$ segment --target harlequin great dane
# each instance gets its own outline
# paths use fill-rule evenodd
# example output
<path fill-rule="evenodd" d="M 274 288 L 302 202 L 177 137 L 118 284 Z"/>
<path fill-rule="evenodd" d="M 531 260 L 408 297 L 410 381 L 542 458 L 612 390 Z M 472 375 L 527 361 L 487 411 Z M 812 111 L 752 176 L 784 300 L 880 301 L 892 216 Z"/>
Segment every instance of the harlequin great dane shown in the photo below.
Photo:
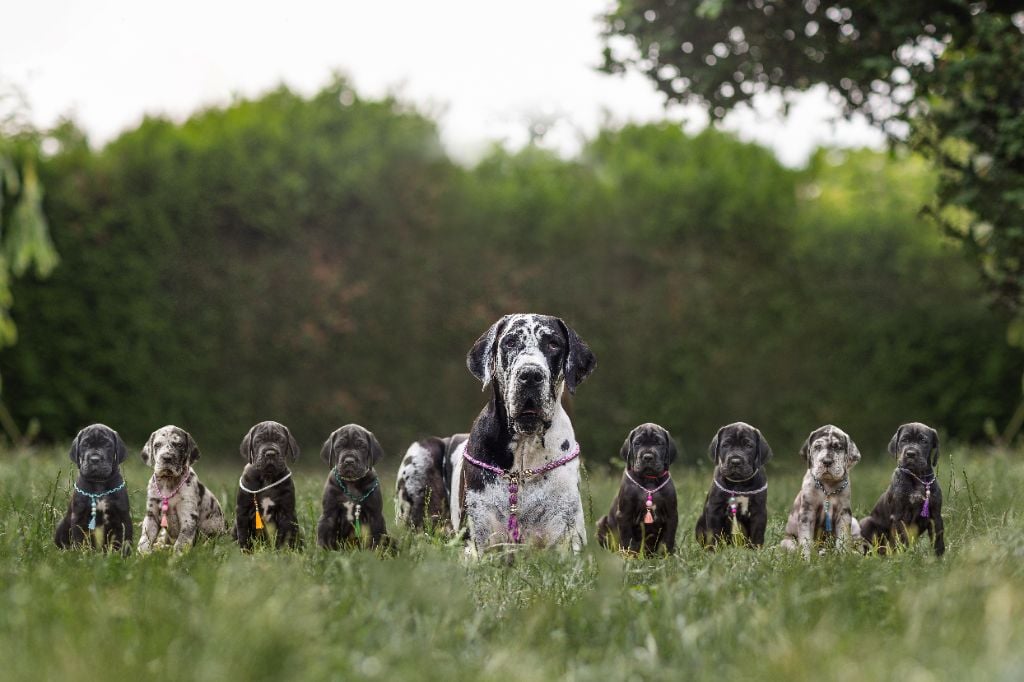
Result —
<path fill-rule="evenodd" d="M 579 486 L 579 447 L 569 418 L 560 401 L 565 388 L 571 393 L 595 369 L 595 356 L 578 334 L 559 318 L 532 313 L 503 316 L 475 342 L 467 357 L 468 370 L 486 387 L 491 385 L 491 398 L 472 425 L 469 438 L 451 454 L 451 522 L 456 531 L 464 525 L 468 533 L 467 552 L 472 557 L 495 545 L 525 544 L 543 547 L 565 544 L 578 552 L 587 539 Z"/>

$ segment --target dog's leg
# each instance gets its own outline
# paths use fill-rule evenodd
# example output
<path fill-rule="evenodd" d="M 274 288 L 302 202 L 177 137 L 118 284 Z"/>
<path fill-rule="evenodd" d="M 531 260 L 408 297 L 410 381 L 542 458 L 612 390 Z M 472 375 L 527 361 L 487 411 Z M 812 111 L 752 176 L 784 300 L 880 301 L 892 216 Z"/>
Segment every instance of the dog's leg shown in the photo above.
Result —
<path fill-rule="evenodd" d="M 842 551 L 849 550 L 852 546 L 852 514 L 850 508 L 843 508 L 838 518 L 836 533 L 836 542 L 837 550 Z"/>
<path fill-rule="evenodd" d="M 765 509 L 754 509 L 751 514 L 749 524 L 749 540 L 753 547 L 759 548 L 764 545 L 764 539 L 767 521 L 767 513 Z"/>
<path fill-rule="evenodd" d="M 933 540 L 933 546 L 936 556 L 941 556 L 945 553 L 944 530 L 944 522 L 940 513 L 936 513 L 930 526 L 929 531 Z"/>
<path fill-rule="evenodd" d="M 71 536 L 72 526 L 69 513 L 62 518 L 55 531 L 54 540 L 56 546 L 61 549 L 66 549 L 70 548 L 72 541 Z"/>
<path fill-rule="evenodd" d="M 811 546 L 814 540 L 815 522 L 812 505 L 805 499 L 801 499 L 800 506 L 798 524 L 797 543 L 801 550 L 802 554 L 805 559 L 809 559 L 811 552 Z"/>
<path fill-rule="evenodd" d="M 607 549 L 608 547 L 608 537 L 609 529 L 608 516 L 601 516 L 596 525 L 596 536 L 600 547 Z"/>
<path fill-rule="evenodd" d="M 389 544 L 389 538 L 386 532 L 386 525 L 382 513 L 374 512 L 370 514 L 368 519 L 370 528 L 370 544 L 371 548 L 376 548 L 382 546 L 386 548 Z"/>
<path fill-rule="evenodd" d="M 678 513 L 673 513 L 666 522 L 662 537 L 667 552 L 671 554 L 675 553 L 676 539 L 678 524 Z"/>
<path fill-rule="evenodd" d="M 198 530 L 199 520 L 198 506 L 193 499 L 189 505 L 184 498 L 179 504 L 178 508 L 179 528 L 179 533 L 174 545 L 174 549 L 175 553 L 182 553 L 194 544 Z"/>
<path fill-rule="evenodd" d="M 151 552 L 155 541 L 159 532 L 159 525 L 155 517 L 148 512 L 142 522 L 140 533 L 140 538 L 137 549 L 140 554 L 147 554 Z"/>

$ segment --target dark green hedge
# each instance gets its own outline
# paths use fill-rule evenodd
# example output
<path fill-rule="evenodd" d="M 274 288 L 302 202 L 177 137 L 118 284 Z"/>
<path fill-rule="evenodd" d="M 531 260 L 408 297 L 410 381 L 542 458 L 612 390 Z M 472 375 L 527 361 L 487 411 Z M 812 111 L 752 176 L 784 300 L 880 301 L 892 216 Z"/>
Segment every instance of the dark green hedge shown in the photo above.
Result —
<path fill-rule="evenodd" d="M 574 408 L 578 434 L 592 462 L 612 459 L 627 430 L 640 421 L 660 421 L 697 458 L 720 423 L 742 419 L 758 424 L 786 460 L 810 428 L 831 420 L 849 430 L 872 457 L 901 420 L 926 420 L 958 439 L 980 439 L 984 418 L 1005 419 L 1019 398 L 1022 356 L 1004 344 L 1004 322 L 986 307 L 970 265 L 917 215 L 933 183 L 921 162 L 870 153 L 818 153 L 807 171 L 787 171 L 765 150 L 712 130 L 691 138 L 667 123 L 604 132 L 568 161 L 533 147 L 514 154 L 496 149 L 470 170 L 446 157 L 433 122 L 395 101 L 362 101 L 337 81 L 309 100 L 282 89 L 264 97 L 198 113 L 182 125 L 152 118 L 96 152 L 67 127 L 62 150 L 44 166 L 48 214 L 63 264 L 49 280 L 17 283 L 14 310 L 21 342 L 0 356 L 5 399 L 18 419 L 39 418 L 46 438 L 65 439 L 86 422 L 105 421 L 139 444 L 153 428 L 173 422 L 191 430 L 210 456 L 230 458 L 250 423 L 271 417 L 291 425 L 311 458 L 330 429 L 353 420 L 374 429 L 393 458 L 413 437 L 467 429 L 485 398 L 464 365 L 465 354 L 479 333 L 504 312 L 539 311 L 563 316 L 596 350 L 599 369 L 579 391 Z"/>

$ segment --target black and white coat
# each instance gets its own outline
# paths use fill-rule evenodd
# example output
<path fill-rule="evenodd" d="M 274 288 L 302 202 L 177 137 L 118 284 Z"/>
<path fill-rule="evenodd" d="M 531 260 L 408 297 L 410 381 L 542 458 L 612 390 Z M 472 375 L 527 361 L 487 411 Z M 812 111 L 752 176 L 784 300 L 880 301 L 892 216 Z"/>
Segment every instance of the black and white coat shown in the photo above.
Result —
<path fill-rule="evenodd" d="M 467 368 L 486 386 L 491 385 L 491 398 L 473 424 L 469 439 L 455 450 L 452 457 L 451 515 L 453 528 L 467 530 L 467 553 L 474 557 L 488 548 L 513 542 L 509 531 L 510 501 L 508 480 L 464 460 L 467 451 L 473 458 L 506 471 L 522 472 L 549 464 L 569 455 L 578 447 L 573 427 L 560 399 L 565 388 L 572 392 L 594 370 L 595 357 L 584 341 L 559 318 L 533 314 L 505 315 L 477 340 L 467 356 Z M 587 537 L 580 490 L 579 461 L 578 457 L 546 473 L 522 480 L 518 494 L 518 522 L 522 544 L 543 547 L 565 545 L 578 552 L 586 543 Z"/>

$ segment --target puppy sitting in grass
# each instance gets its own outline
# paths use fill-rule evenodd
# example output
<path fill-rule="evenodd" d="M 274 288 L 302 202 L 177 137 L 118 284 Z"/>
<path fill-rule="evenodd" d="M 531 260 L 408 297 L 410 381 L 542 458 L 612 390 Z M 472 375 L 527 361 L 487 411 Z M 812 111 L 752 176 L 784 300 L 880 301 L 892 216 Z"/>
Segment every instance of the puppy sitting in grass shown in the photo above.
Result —
<path fill-rule="evenodd" d="M 833 539 L 838 549 L 853 549 L 853 539 L 859 540 L 859 526 L 851 511 L 850 471 L 861 458 L 859 450 L 848 434 L 833 425 L 825 425 L 813 431 L 807 438 L 800 451 L 808 466 L 800 491 L 793 504 L 781 546 L 788 550 L 801 549 L 804 556 L 809 558 L 812 544 L 819 541 Z"/>
<path fill-rule="evenodd" d="M 861 533 L 867 549 L 876 548 L 881 555 L 894 546 L 908 544 L 910 537 L 925 533 L 930 534 L 936 555 L 941 556 L 944 552 L 944 524 L 942 516 L 942 492 L 934 469 L 939 459 L 939 439 L 936 431 L 923 423 L 910 423 L 900 426 L 889 442 L 888 451 L 898 462 L 888 488 L 879 499 L 870 515 L 860 521 Z"/>
<path fill-rule="evenodd" d="M 133 532 L 126 483 L 118 467 L 128 458 L 126 446 L 116 431 L 102 424 L 94 424 L 84 428 L 76 435 L 70 450 L 69 457 L 79 470 L 67 512 L 56 528 L 54 539 L 56 546 L 62 549 L 86 545 L 97 548 L 130 554 Z"/>
<path fill-rule="evenodd" d="M 147 488 L 148 495 L 146 515 L 142 523 L 138 551 L 143 554 L 151 552 L 155 548 L 173 545 L 175 552 L 181 552 L 194 544 L 200 532 L 207 536 L 214 536 L 225 532 L 225 521 L 221 505 L 213 493 L 200 482 L 192 466 L 200 456 L 199 448 L 190 433 L 178 427 L 169 424 L 152 433 L 141 453 L 142 462 L 155 469 Z"/>
<path fill-rule="evenodd" d="M 695 532 L 698 543 L 709 549 L 723 542 L 759 547 L 763 546 L 767 517 L 767 477 L 764 466 L 772 456 L 771 448 L 759 430 L 743 422 L 737 422 L 720 428 L 709 447 L 709 454 L 715 466 L 711 487 L 706 498 L 704 509 L 696 524 Z"/>
<path fill-rule="evenodd" d="M 667 430 L 657 424 L 645 423 L 634 428 L 623 443 L 620 453 L 626 464 L 620 488 L 612 503 L 610 511 L 597 522 L 597 538 L 602 547 L 616 547 L 631 553 L 653 554 L 659 551 L 674 552 L 678 520 L 676 491 L 669 472 L 669 467 L 678 454 L 675 443 Z"/>
<path fill-rule="evenodd" d="M 334 431 L 322 446 L 321 459 L 332 468 L 325 483 L 322 504 L 322 512 L 317 529 L 317 544 L 324 549 L 337 549 L 342 546 L 357 547 L 363 543 L 363 526 L 368 527 L 370 547 L 387 546 L 386 528 L 383 513 L 383 502 L 379 479 L 373 467 L 382 457 L 382 449 L 374 434 L 359 425 L 349 424 Z"/>
<path fill-rule="evenodd" d="M 233 536 L 244 551 L 250 551 L 257 540 L 274 538 L 274 545 L 278 550 L 285 547 L 300 548 L 302 543 L 296 512 L 295 488 L 288 465 L 298 459 L 300 452 L 298 444 L 286 426 L 274 421 L 264 421 L 253 426 L 241 441 L 240 454 L 247 463 L 240 479 L 236 505 L 236 516 Z"/>

